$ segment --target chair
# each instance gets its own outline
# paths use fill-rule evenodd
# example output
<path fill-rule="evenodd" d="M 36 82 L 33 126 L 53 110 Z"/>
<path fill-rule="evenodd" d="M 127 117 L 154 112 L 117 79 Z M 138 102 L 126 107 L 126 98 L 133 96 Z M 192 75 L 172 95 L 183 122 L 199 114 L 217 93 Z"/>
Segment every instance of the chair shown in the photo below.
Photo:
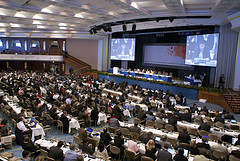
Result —
<path fill-rule="evenodd" d="M 127 128 L 121 128 L 120 130 L 122 134 L 122 135 L 126 137 L 130 135 L 130 130 Z"/>
<path fill-rule="evenodd" d="M 138 123 L 140 126 L 142 123 L 142 121 L 140 119 L 136 118 L 134 118 L 134 123 Z"/>
<path fill-rule="evenodd" d="M 79 145 L 83 142 L 82 141 L 78 136 L 74 136 L 73 138 L 73 142 Z"/>
<path fill-rule="evenodd" d="M 167 100 L 166 99 L 162 99 L 162 101 L 164 108 L 166 108 Z"/>
<path fill-rule="evenodd" d="M 212 141 L 218 141 L 218 136 L 213 134 L 209 134 L 209 140 Z"/>
<path fill-rule="evenodd" d="M 163 125 L 158 122 L 155 122 L 154 127 L 159 130 L 164 128 Z"/>
<path fill-rule="evenodd" d="M 135 160 L 139 157 L 139 153 L 136 153 L 136 154 L 133 152 L 126 149 L 125 148 L 124 153 L 125 158 L 127 158 L 131 160 Z"/>
<path fill-rule="evenodd" d="M 62 121 L 58 120 L 57 121 L 57 128 L 61 128 L 62 132 L 62 136 L 63 134 L 63 125 Z"/>
<path fill-rule="evenodd" d="M 220 159 L 220 157 L 222 157 L 226 158 L 226 154 L 223 152 L 218 151 L 214 150 L 212 153 L 213 158 Z M 225 160 L 226 160 L 226 159 L 225 158 Z"/>
<path fill-rule="evenodd" d="M 169 138 L 168 136 L 167 141 L 168 142 L 172 145 L 173 145 L 173 146 L 177 144 L 178 140 L 174 138 Z"/>
<path fill-rule="evenodd" d="M 146 127 L 149 127 L 154 128 L 154 126 L 155 122 L 153 121 L 146 121 Z"/>
<path fill-rule="evenodd" d="M 12 136 L 11 135 L 9 136 L 1 137 L 1 143 L 5 145 L 10 145 L 11 149 L 12 147 Z"/>
<path fill-rule="evenodd" d="M 141 161 L 155 161 L 151 158 L 146 156 L 142 156 L 141 159 Z"/>
<path fill-rule="evenodd" d="M 186 149 L 189 145 L 190 144 L 184 143 L 179 143 L 178 146 L 180 148 Z"/>
<path fill-rule="evenodd" d="M 211 121 L 207 121 L 204 123 L 210 124 L 208 125 L 213 126 L 213 122 Z"/>
<path fill-rule="evenodd" d="M 54 159 L 47 156 L 46 159 L 46 161 L 56 161 Z"/>
<path fill-rule="evenodd" d="M 237 125 L 233 125 L 231 124 L 229 128 L 232 130 L 236 130 L 239 131 L 239 126 Z"/>
<path fill-rule="evenodd" d="M 208 112 L 203 111 L 202 112 L 201 110 L 200 115 L 205 115 L 206 117 L 207 113 Z"/>
<path fill-rule="evenodd" d="M 177 131 L 179 132 L 183 132 L 183 126 L 181 126 L 177 125 Z"/>
<path fill-rule="evenodd" d="M 166 130 L 170 132 L 174 131 L 174 126 L 170 125 L 171 124 L 166 124 L 165 127 Z"/>
<path fill-rule="evenodd" d="M 200 130 L 199 133 L 200 136 L 204 136 L 202 135 L 208 136 L 209 134 L 209 132 L 202 130 Z"/>
<path fill-rule="evenodd" d="M 193 128 L 188 128 L 188 132 L 190 136 L 191 135 L 197 136 L 198 134 L 198 130 Z"/>
<path fill-rule="evenodd" d="M 230 155 L 229 157 L 229 161 L 240 161 L 240 159 L 234 156 L 235 155 Z"/>
<path fill-rule="evenodd" d="M 216 122 L 214 125 L 219 128 L 224 128 L 224 124 L 221 122 Z"/>
<path fill-rule="evenodd" d="M 111 145 L 110 148 L 110 152 L 115 155 L 118 155 L 118 159 L 120 160 L 120 148 L 119 148 L 116 146 Z"/>
<path fill-rule="evenodd" d="M 96 147 L 98 142 L 92 138 L 88 137 L 87 140 L 88 138 L 88 144 L 92 144 L 93 147 Z"/>
<path fill-rule="evenodd" d="M 109 133 L 114 134 L 116 133 L 116 129 L 114 129 L 114 128 L 109 126 L 108 129 Z"/>
<path fill-rule="evenodd" d="M 198 118 L 197 118 L 195 120 L 194 118 L 194 123 L 198 124 L 202 124 L 202 119 Z"/>
<path fill-rule="evenodd" d="M 47 157 L 48 156 L 48 152 L 46 150 L 40 149 L 40 153 L 41 151 L 40 156 L 44 156 Z"/>
<path fill-rule="evenodd" d="M 150 103 L 152 108 L 155 110 L 156 110 L 157 106 L 158 105 L 154 102 L 152 102 Z"/>
<path fill-rule="evenodd" d="M 200 154 L 210 156 L 209 151 L 208 149 L 204 148 L 199 148 L 198 147 L 199 151 Z"/>

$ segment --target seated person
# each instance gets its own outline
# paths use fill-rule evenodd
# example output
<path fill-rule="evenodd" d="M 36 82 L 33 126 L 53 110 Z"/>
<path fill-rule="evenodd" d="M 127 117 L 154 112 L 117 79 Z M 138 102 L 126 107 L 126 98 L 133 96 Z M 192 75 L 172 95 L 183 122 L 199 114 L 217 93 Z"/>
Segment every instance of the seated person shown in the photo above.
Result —
<path fill-rule="evenodd" d="M 79 149 L 82 149 L 82 151 L 88 154 L 92 155 L 94 153 L 93 149 L 92 144 L 87 145 L 88 140 L 87 139 L 83 139 L 82 142 L 83 143 L 79 145 Z"/>
<path fill-rule="evenodd" d="M 115 116 L 113 113 L 111 120 L 110 118 L 108 122 L 108 123 L 110 127 L 111 127 L 117 130 L 121 128 L 119 121 Z"/>
<path fill-rule="evenodd" d="M 118 129 L 117 134 L 114 139 L 114 145 L 118 147 L 119 149 L 120 147 L 120 154 L 123 155 L 124 153 L 125 148 L 124 145 L 124 140 L 122 136 L 122 134 L 120 130 L 119 131 Z"/>
<path fill-rule="evenodd" d="M 190 112 L 186 109 L 184 113 L 180 114 L 180 117 L 182 121 L 192 122 L 191 121 L 192 116 Z"/>
<path fill-rule="evenodd" d="M 169 146 L 169 148 L 171 144 L 170 144 L 171 143 L 167 141 L 167 135 L 165 134 L 161 136 L 161 141 L 160 139 L 157 143 L 156 141 L 156 144 L 160 145 L 160 148 L 164 147 L 165 142 L 166 143 L 170 145 Z"/>
<path fill-rule="evenodd" d="M 211 150 L 213 151 L 217 151 L 225 153 L 225 154 L 227 157 L 229 153 L 227 147 L 223 145 L 222 144 L 222 140 L 218 140 L 218 144 L 215 144 L 211 146 Z"/>
<path fill-rule="evenodd" d="M 153 139 L 153 133 L 151 131 L 146 134 L 148 135 L 145 135 L 145 137 L 143 139 L 144 144 L 147 144 L 149 140 Z"/>
<path fill-rule="evenodd" d="M 206 112 L 207 116 L 209 112 L 208 111 L 207 107 L 205 105 L 201 110 L 200 112 L 203 112 L 201 111 Z"/>
<path fill-rule="evenodd" d="M 137 141 L 137 136 L 133 136 L 133 140 L 128 141 L 128 150 L 129 150 L 135 153 L 136 154 L 137 153 L 139 149 L 139 145 L 137 145 L 136 139 Z"/>
<path fill-rule="evenodd" d="M 209 132 L 210 132 L 211 126 L 210 125 L 206 123 L 202 123 L 199 127 L 198 130 L 203 130 Z"/>
<path fill-rule="evenodd" d="M 63 132 L 67 134 L 68 134 L 69 130 L 69 125 L 70 119 L 67 118 L 67 111 L 64 111 L 60 118 L 60 122 L 61 120 L 63 124 Z"/>
<path fill-rule="evenodd" d="M 24 121 L 24 117 L 20 117 L 20 119 L 18 120 L 20 120 L 17 124 L 17 128 L 22 131 L 22 134 L 25 135 L 30 134 L 31 136 L 31 130 L 27 128 L 26 127 Z"/>
<path fill-rule="evenodd" d="M 169 149 L 170 145 L 171 144 L 165 143 L 162 148 L 163 149 L 158 150 L 156 157 L 157 157 L 157 161 L 172 161 L 172 155 L 169 151 L 168 153 L 168 147 Z"/>
<path fill-rule="evenodd" d="M 72 143 L 70 145 L 70 150 L 66 151 L 64 161 L 76 161 L 78 157 L 78 156 L 82 155 L 78 152 L 81 152 L 78 150 L 76 150 L 76 145 Z"/>
<path fill-rule="evenodd" d="M 58 146 L 52 146 L 49 150 L 48 155 L 49 157 L 54 159 L 55 160 L 63 161 L 64 160 L 63 151 L 61 148 L 63 145 L 63 141 L 59 141 L 57 145 Z"/>
<path fill-rule="evenodd" d="M 207 139 L 204 135 L 202 138 L 202 142 L 201 143 L 197 143 L 196 147 L 197 145 L 197 148 L 204 148 L 208 150 L 210 149 L 210 145 L 207 143 Z"/>
<path fill-rule="evenodd" d="M 25 150 L 22 152 L 22 158 L 23 156 L 22 161 L 29 161 L 29 157 L 30 155 L 29 151 Z"/>
<path fill-rule="evenodd" d="M 148 157 L 152 158 L 154 161 L 156 159 L 155 152 L 156 154 L 156 149 L 155 142 L 153 140 L 149 140 L 147 144 L 146 145 L 145 149 L 146 149 L 145 155 Z"/>
<path fill-rule="evenodd" d="M 178 137 L 179 142 L 181 143 L 185 143 L 189 144 L 189 143 L 191 140 L 191 138 L 187 131 L 187 127 L 183 127 L 183 132 L 180 133 Z"/>
<path fill-rule="evenodd" d="M 147 116 L 146 120 L 149 121 L 155 121 L 156 119 L 152 112 L 149 112 L 151 113 Z"/>
<path fill-rule="evenodd" d="M 196 143 L 193 139 L 190 143 L 190 147 L 189 145 L 186 149 L 190 151 L 189 152 L 193 155 L 199 155 L 199 150 L 196 146 Z"/>
<path fill-rule="evenodd" d="M 194 104 L 193 107 L 190 108 L 190 112 L 193 113 L 197 112 L 198 114 L 199 111 L 196 104 Z"/>
<path fill-rule="evenodd" d="M 108 160 L 109 156 L 107 151 L 105 147 L 104 146 L 104 142 L 102 141 L 100 141 L 98 147 L 95 148 L 95 153 L 93 154 L 97 157 L 99 157 L 105 160 Z"/>
<path fill-rule="evenodd" d="M 130 131 L 135 133 L 139 133 L 140 134 L 141 129 L 142 128 L 138 127 L 138 123 L 136 121 L 133 126 L 130 127 Z"/>
<path fill-rule="evenodd" d="M 25 135 L 24 140 L 22 147 L 23 149 L 28 151 L 33 152 L 32 155 L 32 156 L 37 157 L 40 153 L 41 152 L 37 150 L 39 150 L 39 146 L 35 145 L 34 144 L 27 135 L 26 137 Z"/>
<path fill-rule="evenodd" d="M 214 123 L 219 122 L 223 123 L 224 125 L 224 118 L 221 118 L 223 117 L 219 114 L 217 114 L 215 119 L 214 122 Z"/>
<path fill-rule="evenodd" d="M 107 133 L 107 129 L 108 128 L 104 127 L 103 131 L 100 135 L 100 142 L 101 140 L 104 141 L 105 145 L 105 146 L 109 145 L 109 142 L 113 140 L 112 139 L 109 133 Z"/>
<path fill-rule="evenodd" d="M 234 116 L 230 114 L 229 115 L 229 111 L 226 111 L 226 113 L 224 117 L 224 119 L 233 120 L 235 120 Z"/>
<path fill-rule="evenodd" d="M 173 160 L 176 161 L 188 161 L 188 159 L 182 154 L 184 154 L 184 150 L 181 148 L 180 148 L 177 153 L 174 157 Z"/>

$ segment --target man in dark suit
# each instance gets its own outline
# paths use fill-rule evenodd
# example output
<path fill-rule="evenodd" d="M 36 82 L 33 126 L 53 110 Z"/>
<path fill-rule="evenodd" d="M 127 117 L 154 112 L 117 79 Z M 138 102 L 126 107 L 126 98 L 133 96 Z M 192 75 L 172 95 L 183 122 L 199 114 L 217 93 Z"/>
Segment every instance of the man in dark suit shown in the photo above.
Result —
<path fill-rule="evenodd" d="M 25 150 L 32 152 L 32 156 L 33 156 L 37 157 L 40 153 L 41 152 L 37 150 L 39 150 L 39 146 L 35 145 L 34 144 L 27 135 L 25 138 L 24 136 L 24 141 L 22 145 L 22 148 Z"/>
<path fill-rule="evenodd" d="M 182 121 L 184 121 L 191 122 L 191 118 L 192 116 L 190 112 L 189 112 L 186 108 L 185 113 L 181 114 L 180 115 Z"/>
<path fill-rule="evenodd" d="M 60 118 L 60 122 L 61 120 L 63 124 L 63 129 L 64 133 L 66 133 L 67 135 L 69 128 L 69 123 L 70 121 L 67 117 L 67 111 L 64 111 Z"/>
<path fill-rule="evenodd" d="M 63 145 L 63 141 L 59 141 L 57 145 L 58 146 L 55 146 L 51 147 L 48 153 L 48 155 L 49 157 L 55 159 L 53 160 L 62 161 L 64 160 L 63 154 L 63 150 L 61 150 L 61 148 Z"/>
<path fill-rule="evenodd" d="M 206 123 L 202 123 L 199 127 L 198 130 L 203 130 L 209 132 L 211 128 L 211 126 L 210 125 Z"/>
<path fill-rule="evenodd" d="M 104 127 L 103 131 L 100 135 L 100 141 L 103 140 L 105 145 L 107 145 L 105 146 L 109 145 L 109 142 L 113 140 L 112 139 L 109 133 L 107 133 L 107 129 L 108 128 Z"/>
<path fill-rule="evenodd" d="M 218 114 L 215 119 L 214 122 L 214 123 L 219 122 L 223 123 L 224 125 L 224 118 L 221 118 L 223 117 L 219 114 Z"/>
<path fill-rule="evenodd" d="M 179 142 L 181 143 L 182 142 L 183 143 L 187 143 L 188 145 L 191 140 L 191 138 L 187 132 L 187 127 L 183 127 L 183 132 L 180 133 L 178 137 Z"/>
<path fill-rule="evenodd" d="M 79 145 L 79 149 L 82 149 L 82 151 L 88 154 L 92 155 L 94 152 L 92 145 L 92 144 L 87 145 L 87 141 L 89 141 L 87 139 L 83 139 L 82 144 Z"/>
<path fill-rule="evenodd" d="M 210 50 L 208 46 L 203 42 L 204 43 L 200 43 L 198 47 L 193 51 L 193 55 L 195 55 L 191 58 L 193 58 L 192 61 L 197 62 L 197 59 L 201 60 L 202 59 L 207 59 L 209 62 L 210 58 Z"/>
<path fill-rule="evenodd" d="M 168 123 L 169 124 L 173 126 L 174 126 L 174 131 L 177 131 L 177 123 L 178 119 L 173 115 L 169 118 Z"/>
<path fill-rule="evenodd" d="M 118 147 L 119 149 L 120 147 L 120 154 L 123 155 L 124 153 L 124 148 L 125 150 L 124 143 L 124 139 L 122 138 L 122 134 L 120 130 L 116 132 L 118 133 L 117 134 L 114 139 L 114 145 Z"/>
<path fill-rule="evenodd" d="M 172 161 L 172 154 L 171 153 L 167 151 L 169 147 L 169 144 L 167 143 L 165 143 L 162 149 L 160 149 L 157 153 L 157 161 Z"/>
<path fill-rule="evenodd" d="M 136 122 L 135 121 L 134 126 L 131 126 L 130 129 L 131 132 L 139 133 L 140 134 L 141 129 L 142 128 L 138 127 L 138 123 Z"/>

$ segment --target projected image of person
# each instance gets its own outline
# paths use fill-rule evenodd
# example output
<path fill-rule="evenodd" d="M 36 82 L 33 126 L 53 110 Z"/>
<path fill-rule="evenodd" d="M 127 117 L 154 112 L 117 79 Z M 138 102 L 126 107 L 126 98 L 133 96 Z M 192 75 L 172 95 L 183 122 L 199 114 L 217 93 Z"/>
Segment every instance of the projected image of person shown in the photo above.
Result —
<path fill-rule="evenodd" d="M 118 60 L 134 60 L 135 44 L 135 39 L 116 39 L 114 40 L 113 38 L 111 45 L 112 50 L 111 55 L 111 59 Z"/>
<path fill-rule="evenodd" d="M 205 42 L 202 42 L 198 44 L 200 45 L 196 48 L 195 49 L 193 52 L 194 52 L 193 54 L 192 61 L 197 62 L 199 60 L 201 60 L 206 59 L 204 60 L 209 61 L 210 57 L 210 49 L 206 44 Z"/>

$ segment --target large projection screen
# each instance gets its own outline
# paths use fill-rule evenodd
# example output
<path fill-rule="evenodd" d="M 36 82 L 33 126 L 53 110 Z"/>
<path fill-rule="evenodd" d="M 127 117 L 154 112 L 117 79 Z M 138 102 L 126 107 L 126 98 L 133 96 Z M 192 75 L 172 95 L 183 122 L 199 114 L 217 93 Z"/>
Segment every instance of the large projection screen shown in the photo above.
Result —
<path fill-rule="evenodd" d="M 187 38 L 186 55 L 185 64 L 190 65 L 196 65 L 203 66 L 216 67 L 217 63 L 218 43 L 219 38 L 219 34 L 217 33 L 213 34 L 196 35 L 188 36 Z"/>
<path fill-rule="evenodd" d="M 111 42 L 111 55 L 110 59 L 113 60 L 121 60 L 134 61 L 135 59 L 135 39 L 131 38 L 126 38 L 124 39 L 112 39 Z"/>
<path fill-rule="evenodd" d="M 186 48 L 185 44 L 151 44 L 149 45 L 145 45 L 144 48 L 144 57 L 143 62 L 146 64 L 165 65 L 174 66 L 187 66 L 189 65 L 185 65 L 185 58 Z"/>

